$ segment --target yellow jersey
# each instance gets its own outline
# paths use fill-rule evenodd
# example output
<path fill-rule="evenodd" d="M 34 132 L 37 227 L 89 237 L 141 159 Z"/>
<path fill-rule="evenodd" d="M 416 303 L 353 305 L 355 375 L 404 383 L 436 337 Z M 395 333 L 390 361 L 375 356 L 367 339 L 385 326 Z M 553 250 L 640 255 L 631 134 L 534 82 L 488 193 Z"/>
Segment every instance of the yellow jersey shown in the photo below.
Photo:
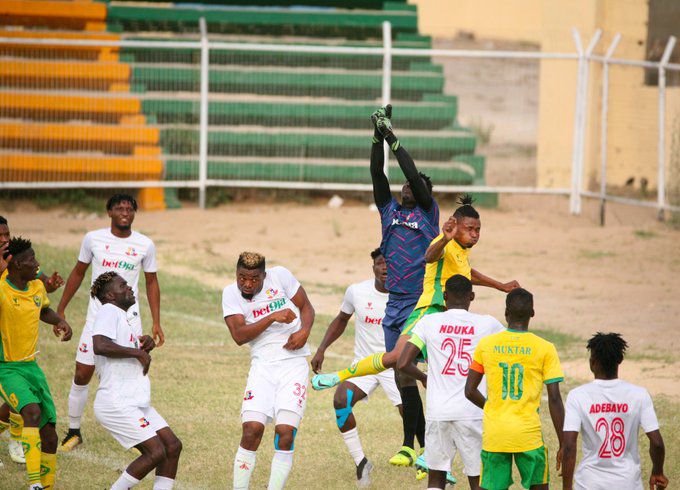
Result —
<path fill-rule="evenodd" d="M 484 407 L 482 448 L 489 452 L 523 452 L 537 449 L 543 445 L 539 409 L 544 384 L 563 381 L 564 377 L 555 346 L 551 343 L 527 331 L 508 330 L 482 338 L 476 348 L 470 368 L 485 375 L 487 380 L 487 400 Z"/>
<path fill-rule="evenodd" d="M 38 338 L 38 330 L 41 310 L 49 306 L 50 302 L 42 281 L 36 279 L 28 282 L 25 289 L 21 290 L 12 285 L 8 277 L 0 280 L 0 362 L 34 361 Z"/>
<path fill-rule="evenodd" d="M 423 291 L 415 308 L 420 308 L 435 305 L 445 306 L 445 302 L 443 296 L 446 281 L 454 275 L 459 274 L 471 279 L 471 267 L 469 261 L 469 257 L 470 249 L 461 247 L 455 240 L 451 240 L 445 246 L 441 257 L 437 262 L 427 263 L 423 283 Z M 444 234 L 440 234 L 429 244 L 431 245 L 442 238 Z"/>

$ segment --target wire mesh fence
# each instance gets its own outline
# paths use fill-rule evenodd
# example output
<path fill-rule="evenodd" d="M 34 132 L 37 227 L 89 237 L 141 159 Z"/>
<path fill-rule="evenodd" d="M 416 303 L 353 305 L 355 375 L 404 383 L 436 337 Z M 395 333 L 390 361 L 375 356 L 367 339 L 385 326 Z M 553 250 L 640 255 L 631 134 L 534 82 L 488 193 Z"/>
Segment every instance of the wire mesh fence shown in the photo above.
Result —
<path fill-rule="evenodd" d="M 658 196 L 659 86 L 649 83 L 648 66 L 609 65 L 606 124 L 602 126 L 602 60 L 582 53 L 545 53 L 537 51 L 482 51 L 410 47 L 407 42 L 390 47 L 375 39 L 356 45 L 350 41 L 318 43 L 302 39 L 278 43 L 233 42 L 225 35 L 210 41 L 191 32 L 178 41 L 148 40 L 142 35 L 122 40 L 107 34 L 86 39 L 13 37 L 0 39 L 0 189 L 77 188 L 164 188 L 237 186 L 371 190 L 368 163 L 372 130 L 369 115 L 388 98 L 394 104 L 394 130 L 422 170 L 431 176 L 439 192 L 475 191 L 489 195 L 499 192 L 578 194 L 598 197 L 602 180 L 602 138 L 606 138 L 606 196 L 632 199 L 634 203 L 651 204 Z M 670 87 L 665 102 L 665 196 L 659 206 L 672 211 L 680 199 L 678 142 L 679 100 L 676 87 Z M 399 185 L 401 175 L 393 157 L 386 168 Z M 587 112 L 579 120 L 579 106 Z M 583 177 L 575 184 L 574 171 Z M 591 73 L 581 70 L 589 62 Z M 202 158 L 201 141 L 207 150 Z"/>

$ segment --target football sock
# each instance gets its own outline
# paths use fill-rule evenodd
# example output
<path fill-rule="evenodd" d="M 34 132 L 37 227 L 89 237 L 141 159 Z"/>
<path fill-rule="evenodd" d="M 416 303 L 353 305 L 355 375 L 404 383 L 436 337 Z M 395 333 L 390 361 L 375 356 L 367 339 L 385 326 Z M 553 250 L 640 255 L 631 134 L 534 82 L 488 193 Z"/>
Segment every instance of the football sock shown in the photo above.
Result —
<path fill-rule="evenodd" d="M 404 435 L 403 445 L 414 449 L 414 440 L 418 425 L 420 415 L 422 414 L 422 403 L 417 386 L 407 386 L 400 389 L 403 407 L 403 415 L 402 419 Z"/>
<path fill-rule="evenodd" d="M 256 452 L 247 450 L 239 446 L 234 460 L 233 477 L 233 486 L 234 490 L 245 489 L 249 488 L 249 481 L 255 466 L 256 460 Z"/>
<path fill-rule="evenodd" d="M 357 428 L 356 427 L 353 429 L 348 431 L 341 434 L 349 451 L 349 452 L 355 463 L 357 466 L 362 461 L 365 456 L 362 447 Z"/>
<path fill-rule="evenodd" d="M 23 423 L 23 419 L 19 413 L 12 412 L 10 411 L 9 419 L 10 429 L 10 435 L 12 439 L 17 441 L 21 441 L 24 424 Z"/>
<path fill-rule="evenodd" d="M 153 490 L 172 490 L 174 486 L 175 480 L 171 478 L 160 476 L 156 476 L 154 481 Z"/>
<path fill-rule="evenodd" d="M 275 450 L 275 451 L 272 461 L 270 478 L 268 486 L 268 490 L 279 490 L 283 489 L 287 480 L 293 464 L 293 451 Z"/>
<path fill-rule="evenodd" d="M 44 490 L 50 490 L 54 489 L 55 480 L 56 474 L 57 458 L 56 454 L 48 453 L 41 453 L 41 483 Z"/>
<path fill-rule="evenodd" d="M 424 415 L 424 410 L 421 401 L 418 423 L 416 430 L 416 438 L 420 447 L 422 448 L 425 447 L 425 433 L 426 423 Z"/>
<path fill-rule="evenodd" d="M 28 475 L 29 485 L 42 483 L 40 477 L 41 469 L 40 435 L 38 427 L 24 427 L 22 433 L 22 444 L 24 449 L 26 464 L 26 470 Z"/>
<path fill-rule="evenodd" d="M 110 490 L 128 490 L 133 487 L 137 485 L 140 481 L 129 474 L 125 470 L 116 482 L 111 486 Z"/>
<path fill-rule="evenodd" d="M 337 373 L 340 383 L 350 378 L 376 374 L 386 370 L 382 362 L 382 359 L 385 353 L 377 353 L 366 357 L 358 361 L 347 368 Z"/>
<path fill-rule="evenodd" d="M 1 420 L 0 421 L 0 434 L 4 433 L 4 432 L 10 428 L 10 424 L 9 422 L 5 422 Z"/>
<path fill-rule="evenodd" d="M 68 403 L 69 427 L 71 429 L 79 429 L 81 425 L 81 420 L 88 399 L 89 385 L 77 385 L 74 381 L 69 394 Z"/>

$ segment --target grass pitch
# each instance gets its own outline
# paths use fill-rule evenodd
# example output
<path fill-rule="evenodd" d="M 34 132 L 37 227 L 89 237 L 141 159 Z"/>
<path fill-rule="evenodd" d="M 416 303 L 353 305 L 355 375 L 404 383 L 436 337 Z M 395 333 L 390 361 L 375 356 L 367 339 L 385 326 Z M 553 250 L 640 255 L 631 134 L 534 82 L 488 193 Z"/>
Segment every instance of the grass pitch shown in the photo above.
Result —
<path fill-rule="evenodd" d="M 230 338 L 221 314 L 221 290 L 206 286 L 195 280 L 162 273 L 161 266 L 160 279 L 162 294 L 161 316 L 167 344 L 154 352 L 150 372 L 152 384 L 152 402 L 184 443 L 176 487 L 180 489 L 231 488 L 233 458 L 240 439 L 240 405 L 250 362 L 248 348 L 236 346 Z M 309 388 L 306 413 L 295 443 L 295 461 L 287 488 L 322 488 L 355 489 L 354 465 L 337 430 L 332 404 L 333 390 L 314 392 Z M 57 489 L 106 489 L 136 456 L 123 450 L 95 419 L 92 407 L 97 381 L 93 380 L 82 427 L 85 443 L 74 452 L 58 455 Z M 372 488 L 426 488 L 426 481 L 416 482 L 413 469 L 391 467 L 386 461 L 401 445 L 401 422 L 397 411 L 378 389 L 368 403 L 359 403 L 355 410 L 365 454 L 375 463 Z M 67 401 L 74 368 L 74 356 L 86 312 L 88 283 L 86 279 L 68 309 L 68 319 L 75 332 L 70 343 L 59 343 L 48 326 L 42 325 L 39 363 L 46 373 L 58 411 L 58 432 L 61 439 L 68 428 Z M 678 404 L 657 396 L 654 401 L 666 444 L 666 473 L 673 487 L 680 479 L 680 437 Z M 56 269 L 67 275 L 77 258 L 77 249 L 62 249 L 36 244 L 36 253 L 46 273 Z M 559 334 L 537 324 L 534 330 L 555 343 L 562 358 L 586 358 L 583 338 Z M 252 488 L 266 488 L 273 449 L 273 429 L 270 425 L 265 432 L 251 484 Z M 326 358 L 325 371 L 345 366 L 353 357 L 353 331 L 350 325 L 344 336 L 332 346 Z M 0 472 L 0 490 L 12 490 L 25 487 L 25 468 L 9 461 L 3 442 L 0 456 L 6 465 Z M 553 462 L 557 444 L 545 403 L 541 410 L 545 437 Z M 314 350 L 332 317 L 317 311 L 317 318 L 310 341 Z M 641 434 L 640 447 L 644 481 L 648 478 L 650 469 L 647 439 Z M 146 333 L 150 330 L 150 319 L 145 294 L 141 293 L 141 309 Z M 455 461 L 454 470 L 461 481 L 460 488 L 468 488 L 459 461 Z M 565 400 L 567 390 L 586 380 L 568 380 L 562 390 Z M 552 462 L 551 479 L 556 488 L 561 482 Z M 139 484 L 138 488 L 151 489 L 152 477 Z M 52 305 L 56 308 L 61 292 L 51 295 Z M 225 285 L 234 279 L 225 276 Z"/>

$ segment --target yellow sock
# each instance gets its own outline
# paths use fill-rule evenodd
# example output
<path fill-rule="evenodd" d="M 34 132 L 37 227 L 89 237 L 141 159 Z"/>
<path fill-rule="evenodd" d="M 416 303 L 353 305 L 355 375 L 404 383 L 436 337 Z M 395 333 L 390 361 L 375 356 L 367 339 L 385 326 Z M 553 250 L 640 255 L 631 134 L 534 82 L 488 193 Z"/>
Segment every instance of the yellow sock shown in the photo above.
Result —
<path fill-rule="evenodd" d="M 23 424 L 23 419 L 20 414 L 10 411 L 9 421 L 10 425 L 10 434 L 12 439 L 17 441 L 21 441 L 22 436 Z"/>
<path fill-rule="evenodd" d="M 26 462 L 26 469 L 28 474 L 29 486 L 36 483 L 41 483 L 40 472 L 41 474 L 41 462 L 40 439 L 39 429 L 36 427 L 24 427 L 22 433 L 22 441 Z"/>
<path fill-rule="evenodd" d="M 9 422 L 5 422 L 1 420 L 0 421 L 0 434 L 4 433 L 4 432 L 10 428 L 10 424 Z"/>
<path fill-rule="evenodd" d="M 45 453 L 41 453 L 41 484 L 44 490 L 51 490 L 54 488 L 54 484 L 56 475 L 56 468 L 57 458 L 56 454 Z"/>
<path fill-rule="evenodd" d="M 382 359 L 385 353 L 377 353 L 366 357 L 358 361 L 347 368 L 337 373 L 340 381 L 341 382 L 351 378 L 377 374 L 386 370 L 386 369 L 382 363 Z"/>

